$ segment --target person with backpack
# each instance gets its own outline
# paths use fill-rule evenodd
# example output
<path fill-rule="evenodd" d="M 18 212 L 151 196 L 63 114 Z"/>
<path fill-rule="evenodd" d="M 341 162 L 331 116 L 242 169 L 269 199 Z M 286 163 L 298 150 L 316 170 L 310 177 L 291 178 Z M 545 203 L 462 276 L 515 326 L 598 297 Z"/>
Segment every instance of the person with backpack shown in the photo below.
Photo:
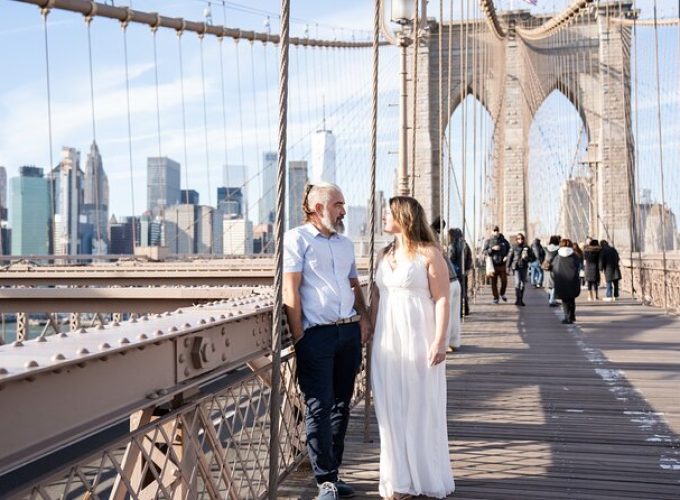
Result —
<path fill-rule="evenodd" d="M 506 263 L 507 257 L 510 247 L 509 243 L 501 233 L 498 226 L 494 226 L 491 236 L 487 239 L 483 248 L 483 254 L 491 259 L 493 267 L 493 275 L 491 278 L 491 285 L 493 297 L 493 303 L 498 305 L 500 297 L 506 303 L 507 299 L 505 295 L 507 286 L 507 272 Z M 501 283 L 500 293 L 498 287 L 498 282 L 499 278 Z"/>
<path fill-rule="evenodd" d="M 533 252 L 530 247 L 526 244 L 524 234 L 518 233 L 515 239 L 515 243 L 512 247 L 508 255 L 507 264 L 507 270 L 513 273 L 516 300 L 514 305 L 521 306 L 525 306 L 523 299 L 524 292 L 528 269 L 530 264 L 536 260 Z"/>
<path fill-rule="evenodd" d="M 542 268 L 543 261 L 545 260 L 546 253 L 541 243 L 540 239 L 537 238 L 532 242 L 531 249 L 536 259 L 530 264 L 531 283 L 534 288 L 542 288 L 544 280 L 544 272 Z"/>

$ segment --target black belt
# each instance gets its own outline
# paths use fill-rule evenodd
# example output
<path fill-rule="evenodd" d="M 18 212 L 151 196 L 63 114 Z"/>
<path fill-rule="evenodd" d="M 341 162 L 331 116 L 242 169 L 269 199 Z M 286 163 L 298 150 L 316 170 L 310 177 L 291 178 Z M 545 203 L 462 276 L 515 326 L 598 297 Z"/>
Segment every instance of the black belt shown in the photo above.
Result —
<path fill-rule="evenodd" d="M 325 327 L 332 326 L 339 326 L 347 324 L 351 324 L 359 322 L 361 317 L 360 315 L 354 315 L 354 316 L 343 318 L 334 322 L 328 323 L 326 324 L 314 325 L 309 328 Z"/>

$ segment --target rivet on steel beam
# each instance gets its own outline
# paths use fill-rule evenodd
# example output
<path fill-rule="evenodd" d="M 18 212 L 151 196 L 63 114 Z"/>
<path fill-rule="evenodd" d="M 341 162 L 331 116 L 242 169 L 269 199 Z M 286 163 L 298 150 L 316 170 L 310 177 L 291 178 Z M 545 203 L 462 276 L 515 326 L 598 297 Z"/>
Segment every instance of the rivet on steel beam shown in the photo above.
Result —
<path fill-rule="evenodd" d="M 78 355 L 84 355 L 89 354 L 89 350 L 86 348 L 81 348 L 75 353 Z"/>
<path fill-rule="evenodd" d="M 226 319 L 226 316 L 223 314 L 222 313 L 219 317 L 219 319 Z"/>
<path fill-rule="evenodd" d="M 144 340 L 148 339 L 148 336 L 145 334 L 143 333 L 138 336 L 138 340 Z"/>
<path fill-rule="evenodd" d="M 173 326 L 168 330 L 173 333 L 178 331 L 178 328 L 175 326 Z"/>
<path fill-rule="evenodd" d="M 206 324 L 206 320 L 204 319 L 200 319 L 199 322 L 199 324 L 203 325 Z"/>
<path fill-rule="evenodd" d="M 231 339 L 227 338 L 225 340 L 225 346 L 228 347 L 230 346 L 230 340 Z"/>
<path fill-rule="evenodd" d="M 31 361 L 27 361 L 24 366 L 26 369 L 35 368 L 39 366 L 37 361 L 33 360 L 29 360 Z"/>
<path fill-rule="evenodd" d="M 78 330 L 78 332 L 81 334 L 86 334 L 87 332 L 87 330 L 83 327 Z"/>
<path fill-rule="evenodd" d="M 166 312 L 165 316 L 171 316 L 172 314 L 173 313 L 169 311 L 167 312 Z"/>
<path fill-rule="evenodd" d="M 62 361 L 66 359 L 64 355 L 60 353 L 57 353 L 52 356 L 51 360 L 54 362 Z"/>
<path fill-rule="evenodd" d="M 224 352 L 221 357 L 222 361 L 222 362 L 226 362 L 227 358 L 227 356 Z"/>
<path fill-rule="evenodd" d="M 65 338 L 69 336 L 68 335 L 66 332 L 62 332 L 57 335 L 61 338 Z"/>
<path fill-rule="evenodd" d="M 104 350 L 109 349 L 111 348 L 110 344 L 109 344 L 105 342 L 99 346 L 99 349 L 103 351 Z"/>
<path fill-rule="evenodd" d="M 15 341 L 12 345 L 15 347 L 23 347 L 23 345 L 24 345 L 22 341 Z"/>
<path fill-rule="evenodd" d="M 128 338 L 124 337 L 119 340 L 120 345 L 121 344 L 129 344 L 130 342 L 130 340 Z"/>
<path fill-rule="evenodd" d="M 187 322 L 188 323 L 184 323 L 183 327 L 186 328 L 191 328 L 191 324 Z"/>
<path fill-rule="evenodd" d="M 191 371 L 190 370 L 188 367 L 186 369 L 185 367 L 184 374 L 185 376 L 189 376 Z"/>
<path fill-rule="evenodd" d="M 228 312 L 228 317 L 233 317 L 234 315 L 234 314 L 230 312 L 229 314 Z"/>
<path fill-rule="evenodd" d="M 7 369 L 5 368 L 0 368 L 0 375 L 7 375 L 9 373 Z"/>
<path fill-rule="evenodd" d="M 178 362 L 180 363 L 184 363 L 186 358 L 184 354 L 182 353 L 181 352 L 178 356 Z"/>
<path fill-rule="evenodd" d="M 156 392 L 152 392 L 147 395 L 148 400 L 149 399 L 157 399 L 159 398 L 159 394 Z"/>
<path fill-rule="evenodd" d="M 185 338 L 184 341 L 184 347 L 187 348 L 188 348 L 190 344 L 190 340 L 189 338 Z"/>
<path fill-rule="evenodd" d="M 237 314 L 243 314 L 243 311 L 239 309 L 238 311 L 237 309 Z"/>
<path fill-rule="evenodd" d="M 157 318 L 162 318 L 163 316 L 163 314 L 159 313 L 154 316 Z"/>
<path fill-rule="evenodd" d="M 211 316 L 209 319 L 209 322 L 214 323 L 216 321 L 215 317 Z"/>
<path fill-rule="evenodd" d="M 159 395 L 166 396 L 169 392 L 168 390 L 163 388 L 158 391 Z"/>
<path fill-rule="evenodd" d="M 254 309 L 255 308 L 257 310 L 261 308 L 261 306 L 259 305 L 255 305 Z"/>
<path fill-rule="evenodd" d="M 183 314 L 183 310 L 181 309 L 179 309 L 175 312 L 177 312 L 177 314 Z"/>
<path fill-rule="evenodd" d="M 148 315 L 144 315 L 143 317 L 142 315 L 142 321 L 148 321 L 149 319 Z"/>
<path fill-rule="evenodd" d="M 156 330 L 154 333 L 155 336 L 161 336 L 165 333 L 163 331 L 159 329 L 160 330 Z"/>

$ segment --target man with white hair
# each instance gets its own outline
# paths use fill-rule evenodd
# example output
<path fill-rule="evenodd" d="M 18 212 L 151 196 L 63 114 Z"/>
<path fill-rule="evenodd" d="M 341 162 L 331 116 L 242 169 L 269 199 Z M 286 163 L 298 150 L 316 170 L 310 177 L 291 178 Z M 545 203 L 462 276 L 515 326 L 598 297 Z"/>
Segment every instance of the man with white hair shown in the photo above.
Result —
<path fill-rule="evenodd" d="M 310 461 L 319 489 L 318 499 L 325 500 L 354 496 L 354 489 L 338 478 L 338 469 L 341 464 L 355 378 L 361 363 L 361 345 L 368 341 L 372 330 L 358 278 L 352 241 L 341 234 L 344 230 L 345 200 L 339 187 L 328 182 L 306 186 L 302 207 L 305 217 L 305 223 L 286 232 L 284 236 L 284 257 L 283 300 L 290 330 L 295 344 L 298 382 L 306 404 L 306 434 Z"/>

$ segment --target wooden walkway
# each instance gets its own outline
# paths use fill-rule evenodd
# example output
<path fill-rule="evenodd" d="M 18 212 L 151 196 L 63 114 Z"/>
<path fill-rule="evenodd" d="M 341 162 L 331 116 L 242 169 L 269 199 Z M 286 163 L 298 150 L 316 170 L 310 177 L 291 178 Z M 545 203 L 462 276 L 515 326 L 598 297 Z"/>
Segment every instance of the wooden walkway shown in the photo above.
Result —
<path fill-rule="evenodd" d="M 626 299 L 615 303 L 578 301 L 576 325 L 560 325 L 561 308 L 549 308 L 543 290 L 528 290 L 527 308 L 491 304 L 490 297 L 482 294 L 463 327 L 463 348 L 449 356 L 447 369 L 450 449 L 457 491 L 451 499 L 680 499 L 680 319 Z M 369 442 L 363 440 L 363 407 L 353 412 L 341 476 L 357 488 L 357 498 L 377 498 L 379 451 L 377 425 L 372 418 Z M 312 499 L 317 493 L 308 464 L 304 464 L 280 486 L 279 498 Z"/>

